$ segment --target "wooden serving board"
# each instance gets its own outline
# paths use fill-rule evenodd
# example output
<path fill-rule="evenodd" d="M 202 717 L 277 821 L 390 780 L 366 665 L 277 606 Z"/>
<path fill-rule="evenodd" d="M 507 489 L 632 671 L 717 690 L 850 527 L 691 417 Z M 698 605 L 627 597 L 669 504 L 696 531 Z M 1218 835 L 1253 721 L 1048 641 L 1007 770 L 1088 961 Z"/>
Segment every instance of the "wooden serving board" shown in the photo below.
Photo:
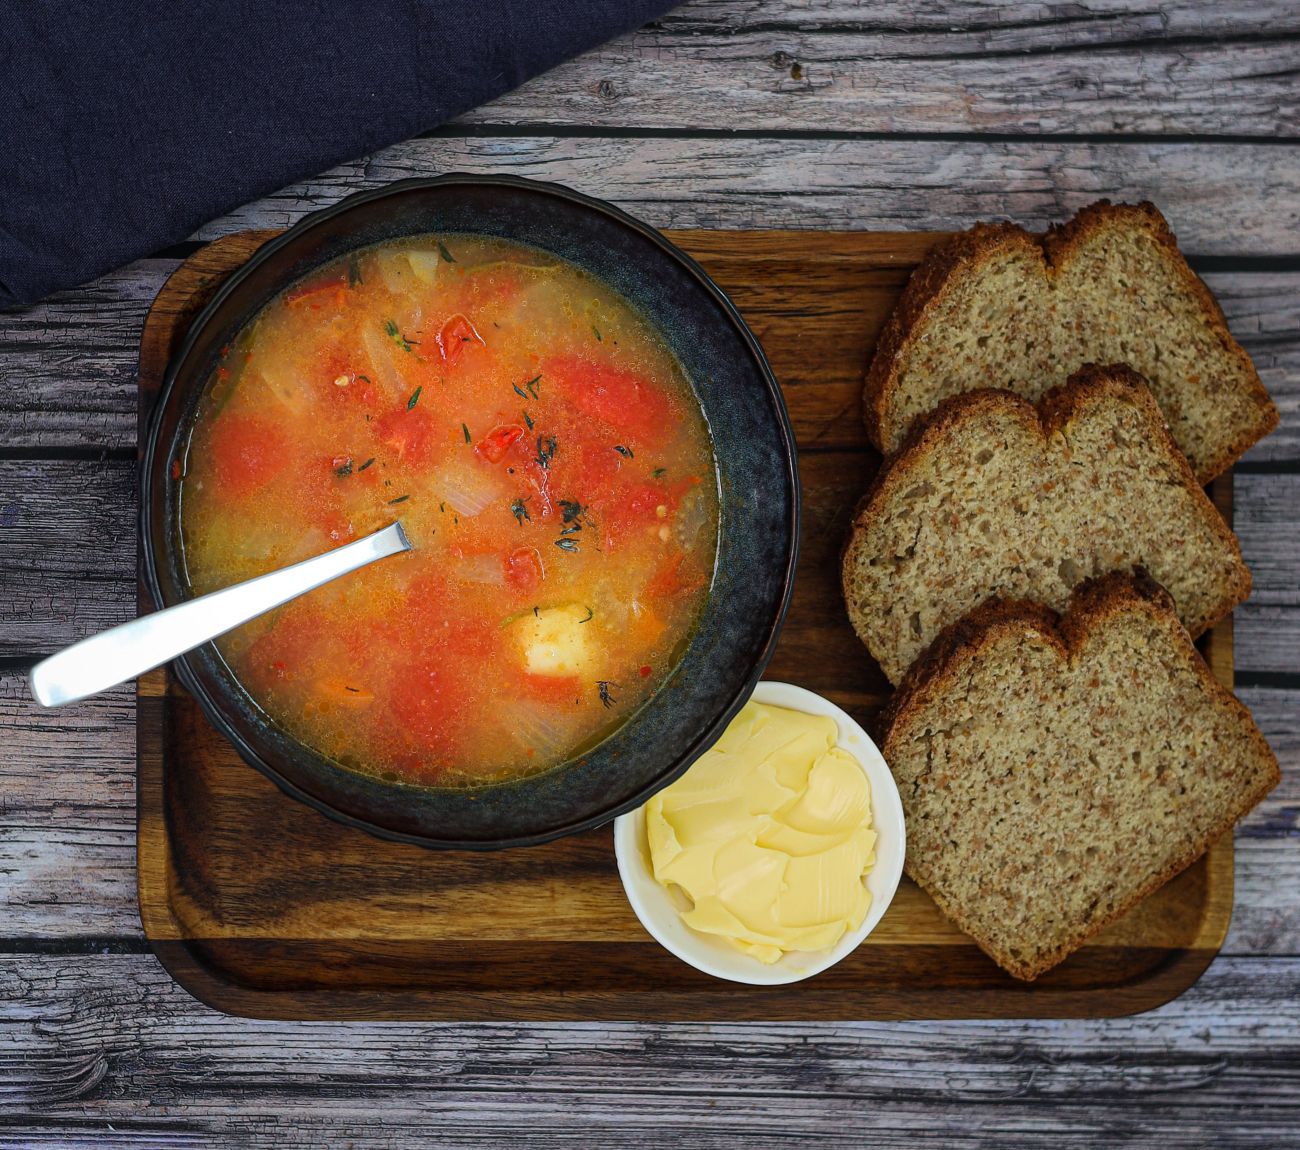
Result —
<path fill-rule="evenodd" d="M 1201 860 L 1057 968 L 1030 985 L 1010 979 L 941 916 L 928 897 L 906 879 L 878 928 L 851 958 L 806 983 L 766 989 L 709 979 L 666 952 L 646 934 L 629 908 L 617 875 L 610 826 L 540 847 L 484 854 L 436 852 L 380 840 L 336 823 L 288 797 L 240 760 L 165 669 L 141 679 L 138 692 L 139 899 L 145 932 L 162 963 L 189 992 L 216 1008 L 245 1016 L 309 1019 L 476 1019 L 809 1020 L 1118 1015 L 1152 1008 L 1186 989 L 1206 967 L 1224 940 L 1232 905 L 1233 851 L 1229 834 Z M 849 628 L 838 590 L 837 556 L 852 508 L 878 465 L 859 418 L 860 380 L 870 350 L 911 269 L 941 236 L 915 233 L 670 232 L 727 290 L 762 342 L 785 392 L 799 445 L 804 504 L 800 563 L 791 611 L 768 675 L 822 692 L 870 726 L 889 688 Z M 139 371 L 141 431 L 170 356 L 195 313 L 220 281 L 275 232 L 248 232 L 217 240 L 183 263 L 160 292 L 145 323 Z M 1211 632 L 1203 647 L 1219 681 L 1232 686 L 1231 620 Z M 1230 518 L 1231 475 L 1214 485 L 1215 501 Z"/>

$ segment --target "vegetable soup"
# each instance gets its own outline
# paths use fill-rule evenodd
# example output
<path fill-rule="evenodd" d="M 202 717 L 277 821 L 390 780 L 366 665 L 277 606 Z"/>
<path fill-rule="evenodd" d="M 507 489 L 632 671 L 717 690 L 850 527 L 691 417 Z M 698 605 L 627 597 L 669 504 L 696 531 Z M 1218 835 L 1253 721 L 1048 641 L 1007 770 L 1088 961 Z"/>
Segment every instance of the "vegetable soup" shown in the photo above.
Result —
<path fill-rule="evenodd" d="M 664 683 L 689 640 L 712 580 L 717 540 L 717 479 L 707 425 L 682 369 L 657 333 L 615 292 L 575 266 L 529 246 L 450 233 L 403 239 L 361 251 L 281 293 L 226 349 L 204 392 L 183 461 L 171 465 L 180 488 L 183 552 L 191 590 L 204 593 L 328 550 L 400 519 L 416 549 L 344 577 L 226 635 L 219 649 L 244 688 L 281 728 L 343 765 L 395 781 L 446 786 L 496 781 L 552 768 L 604 738 Z"/>

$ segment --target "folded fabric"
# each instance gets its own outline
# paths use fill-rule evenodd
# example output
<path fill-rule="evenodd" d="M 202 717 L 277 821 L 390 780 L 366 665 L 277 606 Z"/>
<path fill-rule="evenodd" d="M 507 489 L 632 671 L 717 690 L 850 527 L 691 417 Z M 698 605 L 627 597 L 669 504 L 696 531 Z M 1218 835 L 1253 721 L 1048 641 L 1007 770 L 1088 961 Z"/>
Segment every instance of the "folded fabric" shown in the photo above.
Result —
<path fill-rule="evenodd" d="M 205 221 L 293 181 L 426 130 L 508 90 L 570 56 L 656 16 L 672 6 L 664 0 L 317 0 L 310 2 L 109 0 L 95 5 L 72 5 L 63 0 L 0 0 L 0 71 L 6 79 L 0 102 L 0 309 L 26 303 L 187 237 Z"/>

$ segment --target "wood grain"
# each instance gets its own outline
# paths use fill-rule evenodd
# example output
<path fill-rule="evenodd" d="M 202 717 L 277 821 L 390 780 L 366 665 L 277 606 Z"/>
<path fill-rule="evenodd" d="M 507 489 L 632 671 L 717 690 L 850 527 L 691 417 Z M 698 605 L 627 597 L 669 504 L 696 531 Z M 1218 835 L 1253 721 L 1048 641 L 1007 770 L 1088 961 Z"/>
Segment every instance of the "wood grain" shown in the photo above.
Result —
<path fill-rule="evenodd" d="M 972 37 L 978 52 L 1041 50 L 1084 44 L 1109 44 L 1117 48 L 1131 47 L 1134 41 L 1170 39 L 1211 41 L 1239 36 L 1257 38 L 1263 28 L 1281 35 L 1300 30 L 1300 15 L 1287 0 L 1244 0 L 1232 5 L 1204 5 L 1181 0 L 1127 0 L 1122 6 L 1097 0 L 1063 6 L 1039 3 L 1017 5 L 1001 0 L 951 0 L 919 4 L 912 0 L 879 0 L 866 9 L 856 0 L 694 0 L 671 10 L 648 27 L 686 32 L 741 31 L 757 27 L 780 27 L 825 32 L 846 28 L 888 36 L 906 37 L 923 33 Z"/>
<path fill-rule="evenodd" d="M 209 238 L 244 229 L 280 228 L 351 193 L 405 177 L 456 171 L 501 172 L 568 184 L 617 203 L 656 227 L 905 231 L 955 231 L 980 219 L 1011 216 L 1027 228 L 1042 229 L 1098 198 L 1154 198 L 1167 213 L 1185 249 L 1193 255 L 1295 257 L 1300 251 L 1300 169 L 1289 144 L 1132 141 L 784 138 L 495 135 L 422 138 L 400 143 L 255 201 L 199 229 L 195 238 Z"/>
<path fill-rule="evenodd" d="M 772 2 L 693 4 L 651 26 L 595 50 L 460 118 L 467 124 L 577 124 L 609 128 L 715 129 L 719 124 L 758 123 L 767 131 L 1100 133 L 1294 135 L 1300 115 L 1294 79 L 1300 64 L 1300 48 L 1280 34 L 1298 29 L 1294 4 L 1223 5 L 1212 16 L 1195 4 L 1080 5 L 1069 9 L 1043 7 L 1024 13 L 986 3 L 943 7 L 947 22 L 906 5 L 788 4 Z M 1261 40 L 1259 28 L 1268 26 L 1275 36 Z"/>
<path fill-rule="evenodd" d="M 1293 1142 L 1300 1087 L 1300 960 L 1221 959 L 1190 991 L 1156 1012 L 1110 1021 L 730 1024 L 481 1025 L 251 1022 L 216 1014 L 187 995 L 148 957 L 136 955 L 7 956 L 0 956 L 0 999 L 15 1004 L 0 1022 L 0 1040 L 23 1057 L 0 1058 L 0 1091 L 6 1100 L 0 1146 L 188 1147 L 278 1150 L 289 1144 L 392 1150 L 430 1143 L 451 1147 L 660 1145 L 705 1150 L 747 1144 L 770 1147 L 944 1146 L 1158 1145 L 1175 1150 L 1201 1150 L 1208 1145 L 1277 1149 Z"/>

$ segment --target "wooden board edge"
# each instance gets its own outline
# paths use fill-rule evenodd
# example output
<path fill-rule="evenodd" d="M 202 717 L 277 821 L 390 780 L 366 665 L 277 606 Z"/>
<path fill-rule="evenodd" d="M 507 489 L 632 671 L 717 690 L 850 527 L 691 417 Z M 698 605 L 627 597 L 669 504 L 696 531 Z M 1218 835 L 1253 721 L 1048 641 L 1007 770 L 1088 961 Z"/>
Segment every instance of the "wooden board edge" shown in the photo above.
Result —
<path fill-rule="evenodd" d="M 1004 987 L 941 988 L 903 995 L 873 994 L 849 1013 L 838 999 L 833 1004 L 786 998 L 774 1002 L 737 998 L 729 983 L 668 995 L 658 991 L 477 993 L 421 991 L 270 988 L 249 985 L 203 955 L 204 940 L 149 939 L 151 949 L 172 980 L 204 1006 L 233 1016 L 267 1021 L 492 1022 L 623 1022 L 652 1021 L 670 1023 L 745 1022 L 870 1022 L 1128 1017 L 1154 1010 L 1177 998 L 1195 983 L 1215 958 L 1218 950 L 1197 947 L 1170 949 L 1157 966 L 1130 982 L 1105 987 L 1099 1004 L 1097 994 L 1072 988 L 1050 989 L 1008 981 Z M 1136 948 L 1096 948 L 1097 957 L 1140 953 Z"/>

